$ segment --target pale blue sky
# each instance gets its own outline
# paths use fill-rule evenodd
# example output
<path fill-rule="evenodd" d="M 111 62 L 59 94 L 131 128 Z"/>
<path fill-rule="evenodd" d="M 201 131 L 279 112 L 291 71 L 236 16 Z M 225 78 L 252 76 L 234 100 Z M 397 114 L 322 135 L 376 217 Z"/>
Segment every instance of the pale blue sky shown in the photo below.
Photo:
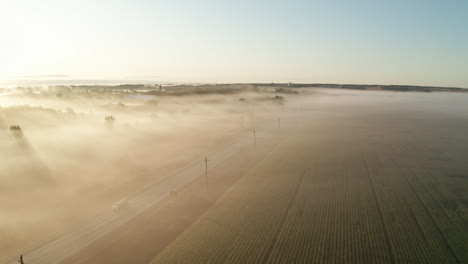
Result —
<path fill-rule="evenodd" d="M 224 1 L 220 0 L 168 1 L 60 1 L 46 0 L 12 1 L 0 0 L 0 79 L 39 78 L 49 75 L 68 75 L 47 78 L 100 79 L 134 79 L 183 82 L 289 82 L 370 83 L 436 85 L 468 87 L 468 1 L 447 0 L 347 1 Z"/>

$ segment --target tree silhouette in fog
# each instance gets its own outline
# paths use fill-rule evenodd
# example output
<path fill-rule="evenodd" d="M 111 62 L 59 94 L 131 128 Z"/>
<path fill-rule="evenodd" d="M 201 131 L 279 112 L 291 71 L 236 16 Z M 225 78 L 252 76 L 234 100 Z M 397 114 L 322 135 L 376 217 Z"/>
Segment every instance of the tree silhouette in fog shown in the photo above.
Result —
<path fill-rule="evenodd" d="M 18 136 L 22 136 L 23 134 L 21 127 L 18 125 L 14 125 L 10 126 L 10 131 L 11 131 L 13 135 Z"/>
<path fill-rule="evenodd" d="M 115 118 L 111 115 L 108 116 L 107 117 L 106 115 L 105 120 L 107 124 L 111 124 L 111 125 L 115 122 Z"/>

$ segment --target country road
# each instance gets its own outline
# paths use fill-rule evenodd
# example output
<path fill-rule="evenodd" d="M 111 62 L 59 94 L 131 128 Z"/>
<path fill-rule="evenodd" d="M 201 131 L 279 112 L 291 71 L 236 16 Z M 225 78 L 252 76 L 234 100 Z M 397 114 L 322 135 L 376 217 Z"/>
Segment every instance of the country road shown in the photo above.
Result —
<path fill-rule="evenodd" d="M 114 211 L 110 208 L 99 216 L 95 218 L 76 230 L 58 239 L 24 254 L 25 263 L 30 264 L 46 264 L 59 263 L 97 240 L 110 233 L 118 227 L 131 220 L 150 208 L 160 208 L 170 197 L 171 191 L 176 191 L 197 179 L 205 176 L 205 164 L 201 158 L 200 161 L 193 163 L 176 174 L 150 187 L 145 191 L 138 195 L 127 199 L 129 207 L 118 211 Z M 208 165 L 209 169 L 220 165 L 235 154 L 249 146 L 255 143 L 252 135 L 248 134 L 241 137 L 229 145 L 214 153 L 208 156 Z M 257 140 L 265 135 L 264 131 L 257 133 Z M 15 259 L 6 263 L 18 263 Z"/>

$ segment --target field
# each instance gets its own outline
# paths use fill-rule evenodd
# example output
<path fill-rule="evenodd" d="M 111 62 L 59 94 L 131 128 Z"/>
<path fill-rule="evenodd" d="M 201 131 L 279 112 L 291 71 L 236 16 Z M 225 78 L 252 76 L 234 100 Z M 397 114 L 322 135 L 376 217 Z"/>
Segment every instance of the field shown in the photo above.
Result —
<path fill-rule="evenodd" d="M 174 241 L 155 257 L 152 263 L 468 263 L 467 199 L 468 181 L 468 108 L 466 95 L 339 91 L 328 91 L 300 102 L 300 110 L 289 112 L 290 118 L 283 122 L 280 130 L 285 136 L 274 150 L 238 181 L 208 210 Z"/>
<path fill-rule="evenodd" d="M 268 94 L 238 94 L 228 97 L 214 94 L 201 96 L 193 95 L 140 98 L 129 90 L 117 90 L 94 88 L 73 90 L 66 88 L 52 88 L 46 89 L 39 88 L 14 91 L 0 96 L 0 217 L 0 262 L 10 259 L 64 235 L 111 208 L 118 200 L 129 198 L 160 182 L 189 164 L 200 161 L 208 155 L 229 144 L 246 133 L 250 135 L 252 127 L 251 103 L 238 102 L 239 96 L 246 96 L 253 100 L 273 97 Z M 18 124 L 22 130 L 22 135 L 17 135 L 10 127 Z M 259 103 L 274 110 L 276 104 L 271 102 Z M 104 119 L 110 114 L 116 119 L 111 123 Z"/>
<path fill-rule="evenodd" d="M 167 93 L 159 88 L 138 92 L 135 87 L 60 87 L 41 92 L 28 90 L 0 98 L 0 142 L 2 163 L 0 167 L 0 262 L 11 263 L 21 253 L 27 263 L 308 263 L 468 263 L 468 93 L 380 91 L 306 87 L 281 87 L 240 85 L 237 90 L 222 85 L 204 87 L 182 86 Z M 113 213 L 109 208 L 122 197 L 131 202 L 128 209 Z M 60 247 L 48 247 L 64 235 L 71 239 Z M 21 136 L 10 128 L 18 123 L 24 132 Z M 204 157 L 208 158 L 208 175 L 204 173 Z"/>

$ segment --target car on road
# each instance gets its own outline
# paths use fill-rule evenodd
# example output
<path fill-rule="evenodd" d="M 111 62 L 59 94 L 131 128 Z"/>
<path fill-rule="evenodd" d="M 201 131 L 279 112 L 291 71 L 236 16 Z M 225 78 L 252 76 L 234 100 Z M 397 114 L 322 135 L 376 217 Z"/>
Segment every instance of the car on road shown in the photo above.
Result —
<path fill-rule="evenodd" d="M 128 201 L 125 199 L 121 199 L 123 200 L 120 200 L 113 205 L 112 208 L 113 211 L 119 211 L 123 209 L 125 209 L 129 207 Z"/>

